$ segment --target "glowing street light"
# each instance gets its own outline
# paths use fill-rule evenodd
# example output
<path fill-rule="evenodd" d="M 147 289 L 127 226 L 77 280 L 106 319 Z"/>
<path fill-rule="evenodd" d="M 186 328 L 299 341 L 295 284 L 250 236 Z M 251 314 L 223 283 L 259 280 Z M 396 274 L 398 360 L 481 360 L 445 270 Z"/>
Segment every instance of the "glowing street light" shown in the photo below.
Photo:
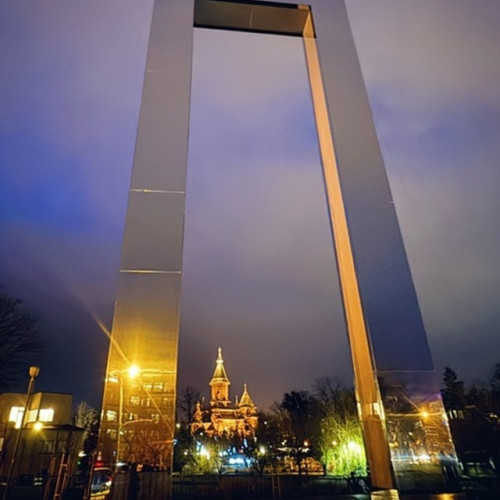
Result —
<path fill-rule="evenodd" d="M 20 427 L 16 435 L 16 439 L 14 445 L 10 464 L 6 483 L 3 494 L 3 500 L 7 499 L 12 480 L 12 477 L 16 460 L 22 432 L 25 424 L 26 418 L 29 408 L 29 404 L 34 385 L 35 379 L 39 373 L 39 367 L 35 366 L 30 366 L 29 371 L 30 380 L 28 386 L 25 402 L 24 409 L 21 420 Z"/>

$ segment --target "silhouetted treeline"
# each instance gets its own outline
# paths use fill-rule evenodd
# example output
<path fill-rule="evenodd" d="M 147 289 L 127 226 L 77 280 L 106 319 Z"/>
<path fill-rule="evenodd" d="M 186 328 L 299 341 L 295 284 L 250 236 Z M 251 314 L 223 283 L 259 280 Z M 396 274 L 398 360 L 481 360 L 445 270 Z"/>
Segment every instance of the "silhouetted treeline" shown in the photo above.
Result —
<path fill-rule="evenodd" d="M 29 365 L 40 365 L 42 351 L 42 344 L 38 316 L 24 307 L 21 300 L 10 296 L 0 285 L 0 393 L 14 390 L 20 387 L 25 390 L 27 384 Z"/>
<path fill-rule="evenodd" d="M 443 375 L 442 386 L 442 397 L 449 419 L 450 427 L 457 452 L 462 463 L 489 463 L 495 466 L 496 471 L 500 470 L 500 363 L 496 363 L 487 381 L 476 381 L 467 386 L 459 378 L 456 372 L 451 367 L 446 367 Z"/>

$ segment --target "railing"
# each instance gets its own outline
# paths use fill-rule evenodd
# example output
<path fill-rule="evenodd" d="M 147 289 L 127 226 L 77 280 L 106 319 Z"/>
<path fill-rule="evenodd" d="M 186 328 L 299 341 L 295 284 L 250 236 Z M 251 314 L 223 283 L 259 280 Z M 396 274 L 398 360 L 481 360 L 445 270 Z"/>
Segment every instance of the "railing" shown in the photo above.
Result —
<path fill-rule="evenodd" d="M 173 500 L 187 500 L 203 498 L 205 500 L 221 500 L 229 498 L 237 498 L 241 500 L 247 500 L 296 497 L 300 495 L 315 496 L 327 496 L 345 493 L 361 493 L 366 492 L 367 478 L 356 478 L 355 483 L 351 479 L 317 476 L 279 475 L 280 489 L 272 488 L 277 478 L 270 475 L 263 476 L 243 474 L 219 475 L 214 474 L 200 475 L 172 475 L 163 471 L 159 472 L 141 472 L 140 477 L 140 487 L 136 500 L 165 500 L 170 490 Z M 129 481 L 127 472 L 116 475 L 109 500 L 117 500 L 128 497 Z"/>
<path fill-rule="evenodd" d="M 344 494 L 356 494 L 356 499 L 369 499 L 366 489 L 368 482 L 366 478 L 343 478 L 327 476 L 269 475 L 232 474 L 219 476 L 215 474 L 199 475 L 172 475 L 165 471 L 141 472 L 137 497 L 129 497 L 129 473 L 120 473 L 115 476 L 111 492 L 95 492 L 90 500 L 120 500 L 132 498 L 132 500 L 195 500 L 225 500 L 229 498 L 238 498 L 238 500 L 252 500 L 307 497 L 331 497 Z M 496 478 L 460 478 L 461 490 L 467 494 L 467 500 L 495 500 L 499 499 L 500 483 Z M 9 495 L 9 500 L 42 500 L 44 487 L 15 483 Z M 84 488 L 77 488 L 70 482 L 70 486 L 62 495 L 62 500 L 82 500 Z M 273 479 L 275 484 L 279 476 L 280 489 L 273 488 Z M 171 490 L 172 496 L 168 497 Z"/>

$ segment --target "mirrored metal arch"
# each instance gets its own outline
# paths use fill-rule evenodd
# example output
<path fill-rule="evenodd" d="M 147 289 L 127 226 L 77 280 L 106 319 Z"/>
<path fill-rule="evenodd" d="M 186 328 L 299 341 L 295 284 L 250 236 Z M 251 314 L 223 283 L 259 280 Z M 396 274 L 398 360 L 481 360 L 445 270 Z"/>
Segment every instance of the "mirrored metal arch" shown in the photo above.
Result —
<path fill-rule="evenodd" d="M 343 0 L 311 0 L 307 6 L 277 1 L 181 0 L 155 0 L 125 231 L 102 410 L 100 447 L 105 459 L 124 460 L 135 458 L 134 445 L 125 438 L 131 429 L 138 441 L 142 431 L 153 438 L 164 467 L 171 469 L 176 381 L 188 136 L 193 27 L 259 32 L 303 37 L 335 249 L 354 368 L 359 410 L 373 485 L 380 488 L 415 489 L 416 471 L 425 469 L 433 487 L 443 485 L 442 457 L 454 463 L 455 455 L 433 368 L 428 344 L 367 97 Z M 127 371 L 131 364 L 139 367 L 138 377 L 130 378 Z M 147 401 L 147 410 L 149 420 L 141 417 Z"/>

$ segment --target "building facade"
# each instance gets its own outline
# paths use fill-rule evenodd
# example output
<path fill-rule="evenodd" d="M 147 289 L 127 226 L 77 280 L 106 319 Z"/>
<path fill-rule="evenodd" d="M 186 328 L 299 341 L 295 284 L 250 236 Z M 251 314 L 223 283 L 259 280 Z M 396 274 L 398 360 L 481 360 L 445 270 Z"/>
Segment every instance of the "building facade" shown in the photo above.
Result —
<path fill-rule="evenodd" d="M 34 485 L 38 481 L 43 481 L 49 490 L 53 486 L 58 478 L 68 477 L 73 473 L 78 452 L 82 449 L 82 443 L 84 430 L 72 424 L 72 395 L 61 393 L 38 392 L 31 395 L 23 428 L 21 427 L 25 410 L 26 395 L 17 393 L 5 393 L 0 395 L 0 475 L 7 477 L 14 453 L 15 442 L 20 432 L 19 444 L 13 464 L 12 475 L 12 482 L 16 485 L 17 477 L 21 476 L 32 482 L 25 485 Z"/>
<path fill-rule="evenodd" d="M 192 435 L 202 431 L 210 437 L 224 436 L 245 438 L 254 436 L 258 421 L 257 409 L 248 392 L 247 384 L 244 384 L 243 392 L 240 398 L 236 397 L 233 404 L 230 398 L 230 381 L 225 370 L 221 347 L 219 349 L 214 372 L 210 382 L 211 396 L 208 408 L 204 408 L 201 402 L 197 403 L 193 421 L 190 426 Z"/>

